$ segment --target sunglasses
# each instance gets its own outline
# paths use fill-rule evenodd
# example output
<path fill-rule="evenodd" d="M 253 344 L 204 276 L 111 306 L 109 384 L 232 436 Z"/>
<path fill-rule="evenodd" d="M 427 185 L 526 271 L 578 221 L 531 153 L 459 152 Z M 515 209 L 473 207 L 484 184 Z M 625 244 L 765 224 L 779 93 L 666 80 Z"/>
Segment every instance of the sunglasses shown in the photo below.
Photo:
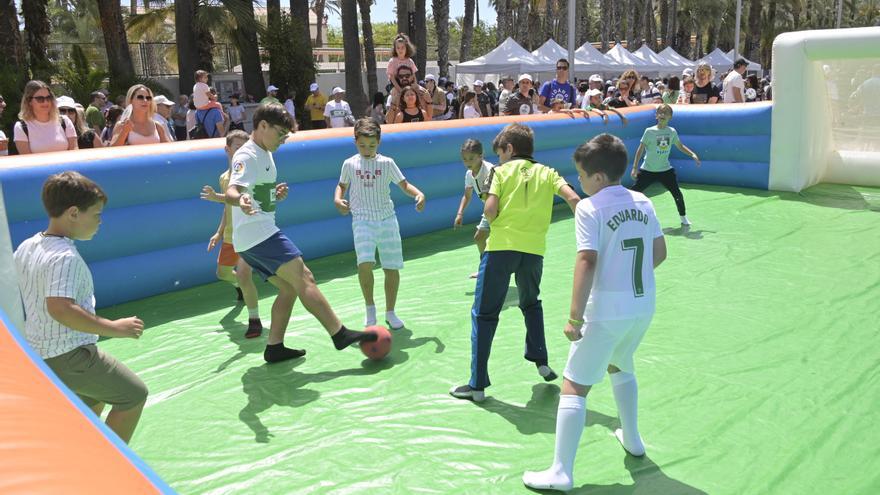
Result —
<path fill-rule="evenodd" d="M 134 97 L 135 99 L 143 101 L 152 101 L 153 97 L 148 95 L 141 95 L 139 94 Z"/>
<path fill-rule="evenodd" d="M 55 99 L 54 95 L 43 96 L 41 95 L 39 96 L 33 96 L 29 97 L 29 100 L 34 100 L 41 104 L 44 103 L 53 101 Z"/>
<path fill-rule="evenodd" d="M 76 112 L 76 110 L 75 109 L 67 108 L 59 108 L 58 110 L 60 114 L 75 114 Z"/>
<path fill-rule="evenodd" d="M 557 65 L 556 70 L 567 70 L 570 68 L 566 66 L 558 66 Z"/>

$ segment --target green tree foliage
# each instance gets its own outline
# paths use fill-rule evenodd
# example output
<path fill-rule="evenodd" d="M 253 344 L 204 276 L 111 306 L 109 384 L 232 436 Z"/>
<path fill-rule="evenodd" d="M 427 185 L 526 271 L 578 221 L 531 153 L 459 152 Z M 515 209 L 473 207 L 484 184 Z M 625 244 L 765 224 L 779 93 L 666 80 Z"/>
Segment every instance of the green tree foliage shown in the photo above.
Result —
<path fill-rule="evenodd" d="M 104 85 L 104 81 L 108 75 L 105 71 L 94 68 L 79 45 L 73 45 L 70 60 L 62 65 L 60 71 L 60 79 L 66 90 L 67 95 L 70 96 L 77 102 L 87 106 L 91 99 L 90 94 Z"/>
<path fill-rule="evenodd" d="M 299 40 L 303 34 L 302 30 L 307 28 L 303 26 L 301 21 L 292 17 L 288 12 L 281 12 L 278 30 L 265 32 L 263 39 L 263 45 L 272 56 L 266 55 L 264 61 L 270 64 L 275 72 L 280 75 L 280 79 L 273 79 L 272 84 L 280 88 L 279 99 L 284 101 L 289 91 L 293 90 L 296 94 L 294 99 L 297 110 L 297 115 L 303 115 L 302 108 L 309 93 L 308 87 L 314 80 L 316 69 L 315 63 L 302 43 L 291 43 L 291 40 Z"/>

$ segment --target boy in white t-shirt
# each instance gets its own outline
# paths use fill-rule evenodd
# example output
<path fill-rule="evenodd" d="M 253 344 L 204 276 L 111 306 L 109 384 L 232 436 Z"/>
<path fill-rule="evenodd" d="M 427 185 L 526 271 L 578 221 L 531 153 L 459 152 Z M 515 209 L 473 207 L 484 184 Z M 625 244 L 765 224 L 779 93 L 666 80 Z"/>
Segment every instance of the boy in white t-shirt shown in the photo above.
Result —
<path fill-rule="evenodd" d="M 359 152 L 343 163 L 341 174 L 334 196 L 335 206 L 342 215 L 351 214 L 359 280 L 366 306 L 365 326 L 376 325 L 377 321 L 375 304 L 373 296 L 375 256 L 377 249 L 385 276 L 386 321 L 392 329 L 404 328 L 404 323 L 394 313 L 399 285 L 399 270 L 403 268 L 402 247 L 398 223 L 390 193 L 390 183 L 397 184 L 404 193 L 415 199 L 417 212 L 422 212 L 425 204 L 425 196 L 420 190 L 407 181 L 393 159 L 376 153 L 381 139 L 381 127 L 370 118 L 362 118 L 356 122 L 354 129 L 355 143 Z M 349 195 L 349 200 L 344 199 L 347 191 Z"/>
<path fill-rule="evenodd" d="M 335 87 L 332 91 L 333 100 L 329 101 L 325 106 L 324 111 L 325 120 L 328 127 L 333 128 L 345 127 L 353 124 L 354 118 L 348 102 L 344 101 L 345 91 L 339 87 Z"/>
<path fill-rule="evenodd" d="M 475 191 L 480 200 L 484 202 L 488 195 L 493 165 L 483 159 L 483 147 L 481 141 L 474 139 L 466 139 L 461 148 L 461 156 L 466 169 L 464 185 L 464 192 L 454 222 L 454 229 L 462 225 L 464 211 L 470 202 Z M 474 239 L 481 258 L 485 249 L 490 230 L 489 222 L 483 214 L 475 232 Z M 475 272 L 469 278 L 477 278 L 479 272 Z"/>
<path fill-rule="evenodd" d="M 305 356 L 305 350 L 284 347 L 283 340 L 295 300 L 298 296 L 307 310 L 320 321 L 330 336 L 336 349 L 341 350 L 360 341 L 376 341 L 376 334 L 349 330 L 343 325 L 318 288 L 312 274 L 302 259 L 302 252 L 275 224 L 276 202 L 285 200 L 289 191 L 286 183 L 276 183 L 277 173 L 272 154 L 287 138 L 294 127 L 294 122 L 281 104 L 268 104 L 259 106 L 253 116 L 254 129 L 250 139 L 234 155 L 232 161 L 232 173 L 225 199 L 227 204 L 233 206 L 233 245 L 235 250 L 253 270 L 278 288 L 278 294 L 272 308 L 272 318 L 264 358 L 269 364 Z"/>
<path fill-rule="evenodd" d="M 96 315 L 93 280 L 90 270 L 76 248 L 74 240 L 85 241 L 92 239 L 98 230 L 107 196 L 97 184 L 77 172 L 69 171 L 50 176 L 43 185 L 42 201 L 49 218 L 49 227 L 21 243 L 13 255 L 26 317 L 24 332 L 29 345 L 38 354 L 61 381 L 71 390 L 99 417 L 107 403 L 112 406 L 105 423 L 125 442 L 129 442 L 139 421 L 148 393 L 144 382 L 123 364 L 96 346 L 100 336 L 139 339 L 144 331 L 144 323 L 136 315 L 111 321 Z"/>
<path fill-rule="evenodd" d="M 573 464 L 586 417 L 586 396 L 592 386 L 601 382 L 607 369 L 610 376 L 621 425 L 615 434 L 629 455 L 643 456 L 645 451 L 637 426 L 637 387 L 634 371 L 633 355 L 648 328 L 655 309 L 654 269 L 666 259 L 665 241 L 651 201 L 641 193 L 628 190 L 619 184 L 627 165 L 627 151 L 621 139 L 603 133 L 579 147 L 573 156 L 583 191 L 590 197 L 578 203 L 576 211 L 577 252 L 569 319 L 563 331 L 571 343 L 557 415 L 555 453 L 553 465 L 545 471 L 523 473 L 523 483 L 530 488 L 569 491 L 573 485 Z"/>
<path fill-rule="evenodd" d="M 195 78 L 196 82 L 193 87 L 193 98 L 194 104 L 197 110 L 206 110 L 214 108 L 223 111 L 222 105 L 216 99 L 216 94 L 212 92 L 208 84 L 209 72 L 202 70 L 195 71 Z"/>

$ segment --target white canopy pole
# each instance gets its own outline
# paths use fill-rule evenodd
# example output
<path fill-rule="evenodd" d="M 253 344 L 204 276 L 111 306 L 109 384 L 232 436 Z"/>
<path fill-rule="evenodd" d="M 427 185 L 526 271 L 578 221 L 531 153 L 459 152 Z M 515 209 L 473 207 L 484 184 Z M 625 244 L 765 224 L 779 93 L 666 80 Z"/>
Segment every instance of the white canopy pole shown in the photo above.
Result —
<path fill-rule="evenodd" d="M 575 60 L 575 51 L 576 49 L 575 45 L 576 13 L 576 0 L 568 0 L 568 38 L 567 42 L 568 54 L 568 58 L 571 69 L 570 74 L 570 78 L 573 82 L 573 75 Z"/>
<path fill-rule="evenodd" d="M 742 8 L 742 0 L 737 0 L 737 7 L 735 25 L 735 42 L 733 50 L 733 61 L 735 62 L 739 58 L 740 34 L 740 28 Z M 754 3 L 751 8 L 755 7 Z"/>

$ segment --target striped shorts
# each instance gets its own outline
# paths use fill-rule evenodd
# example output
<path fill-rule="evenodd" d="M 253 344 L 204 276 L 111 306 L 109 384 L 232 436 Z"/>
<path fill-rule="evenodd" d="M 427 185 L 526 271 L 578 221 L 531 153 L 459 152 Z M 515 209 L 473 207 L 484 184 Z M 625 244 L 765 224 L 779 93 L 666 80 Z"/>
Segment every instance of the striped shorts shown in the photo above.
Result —
<path fill-rule="evenodd" d="M 383 220 L 353 220 L 352 224 L 357 264 L 368 263 L 375 263 L 375 255 L 378 248 L 380 262 L 383 269 L 398 270 L 403 268 L 402 246 L 398 222 L 395 214 Z"/>

